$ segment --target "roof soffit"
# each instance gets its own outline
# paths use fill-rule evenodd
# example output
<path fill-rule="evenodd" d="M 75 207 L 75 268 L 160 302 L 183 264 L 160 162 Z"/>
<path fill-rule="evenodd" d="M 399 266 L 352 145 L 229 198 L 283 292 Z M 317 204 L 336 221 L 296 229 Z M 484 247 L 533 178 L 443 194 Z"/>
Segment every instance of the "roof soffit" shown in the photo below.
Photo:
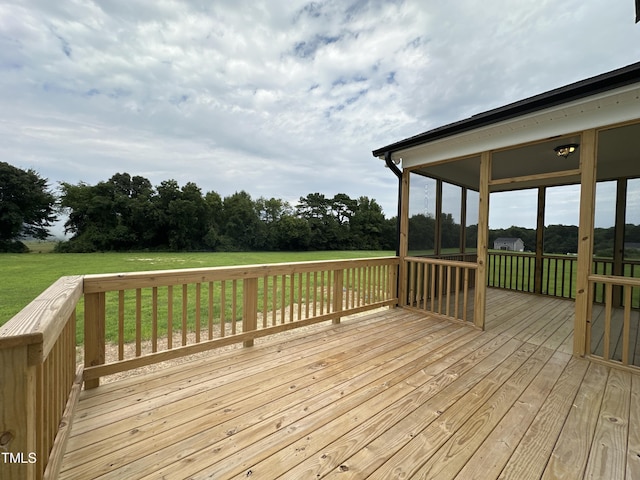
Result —
<path fill-rule="evenodd" d="M 393 158 L 401 158 L 403 167 L 408 168 L 455 158 L 467 157 L 486 151 L 502 149 L 542 140 L 575 133 L 591 128 L 603 127 L 640 118 L 640 83 L 637 83 L 511 119 L 430 142 L 393 153 Z"/>

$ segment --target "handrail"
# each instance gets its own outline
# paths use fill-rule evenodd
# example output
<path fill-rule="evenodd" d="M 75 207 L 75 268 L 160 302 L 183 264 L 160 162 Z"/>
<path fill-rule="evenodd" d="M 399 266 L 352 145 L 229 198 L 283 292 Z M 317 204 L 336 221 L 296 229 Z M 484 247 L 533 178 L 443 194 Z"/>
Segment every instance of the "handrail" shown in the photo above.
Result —
<path fill-rule="evenodd" d="M 539 263 L 533 253 L 505 251 L 490 251 L 488 257 L 488 286 L 548 295 L 558 297 L 575 299 L 576 293 L 577 257 L 571 255 L 543 254 Z M 613 259 L 593 256 L 593 273 L 598 274 L 610 274 L 613 270 Z M 634 279 L 637 274 L 640 260 L 624 259 L 622 263 L 625 273 Z M 602 303 L 604 295 L 604 285 L 596 282 L 592 287 L 594 291 L 594 300 L 598 303 Z M 639 298 L 634 295 L 633 300 L 635 309 L 640 306 Z"/>
<path fill-rule="evenodd" d="M 471 290 L 475 285 L 478 267 L 478 263 L 443 259 L 430 257 L 405 257 L 405 276 L 403 280 L 406 286 L 403 290 L 403 296 L 400 300 L 401 304 L 435 314 L 458 320 L 476 322 L 473 306 L 473 295 L 470 295 Z"/>
<path fill-rule="evenodd" d="M 365 262 L 372 265 L 380 265 L 399 262 L 398 257 L 390 256 L 360 259 L 309 261 L 235 266 L 149 271 L 108 274 L 84 275 L 84 293 L 94 293 L 120 290 L 134 284 L 136 288 L 145 288 L 159 286 L 179 285 L 193 283 L 226 280 L 236 280 L 248 278 L 261 278 L 267 275 L 278 275 L 296 273 L 303 273 L 340 268 L 349 268 Z"/>
<path fill-rule="evenodd" d="M 0 328 L 0 349 L 16 346 L 42 344 L 43 348 L 37 352 L 37 360 L 41 361 L 46 358 L 82 295 L 82 276 L 67 276 L 59 279 Z"/>
<path fill-rule="evenodd" d="M 239 342 L 249 346 L 259 337 L 327 320 L 337 323 L 342 316 L 384 306 L 397 304 L 396 282 L 398 257 L 284 263 L 115 274 L 89 275 L 84 277 L 85 304 L 85 388 L 95 388 L 102 376 Z M 118 358 L 106 358 L 105 345 L 106 323 L 118 322 Z M 124 337 L 127 326 L 135 333 L 135 353 L 126 358 Z M 151 332 L 147 351 L 142 330 L 146 326 Z M 166 335 L 166 342 L 161 345 L 159 331 Z M 192 332 L 195 338 L 190 338 L 187 332 Z M 179 332 L 180 338 L 172 338 Z M 107 314 L 110 304 L 112 313 Z"/>
<path fill-rule="evenodd" d="M 107 296 L 116 291 L 117 321 L 125 310 L 125 290 L 135 292 L 135 320 L 138 328 L 141 317 L 141 304 L 144 289 L 150 290 L 156 302 L 159 289 L 182 285 L 182 314 L 190 314 L 185 303 L 193 288 L 200 303 L 194 308 L 200 322 L 202 304 L 211 307 L 221 302 L 222 337 L 189 345 L 184 344 L 173 350 L 148 355 L 154 362 L 227 344 L 241 342 L 248 346 L 258 337 L 328 320 L 338 323 L 342 316 L 386 306 L 398 305 L 397 286 L 398 256 L 366 259 L 336 260 L 164 271 L 61 277 L 0 329 L 0 451 L 9 456 L 8 463 L 3 456 L 1 479 L 43 479 L 56 478 L 71 426 L 72 413 L 84 380 L 85 388 L 90 388 L 109 365 L 104 365 L 105 331 Z M 84 295 L 86 369 L 76 367 L 76 307 Z M 114 363 L 118 372 L 140 362 L 140 357 Z M 213 300 L 214 284 L 221 289 L 221 294 Z M 158 316 L 157 302 L 153 307 L 153 316 Z M 212 318 L 211 312 L 208 318 L 210 330 Z"/>
<path fill-rule="evenodd" d="M 477 269 L 478 267 L 476 263 L 471 262 L 455 261 L 437 258 L 423 257 L 405 257 L 405 260 L 417 263 L 431 264 L 472 269 Z"/>
<path fill-rule="evenodd" d="M 587 277 L 589 281 L 595 283 L 600 283 L 616 285 L 636 287 L 640 287 L 640 277 L 628 277 L 608 275 L 595 274 L 591 274 Z"/>
<path fill-rule="evenodd" d="M 2 479 L 42 479 L 51 458 L 55 458 L 64 448 L 68 428 L 61 428 L 63 419 L 77 397 L 71 393 L 80 389 L 77 382 L 75 342 L 75 308 L 82 295 L 82 276 L 72 276 L 59 279 L 4 325 L 0 329 L 0 394 L 0 450 L 8 455 L 2 459 Z"/>
<path fill-rule="evenodd" d="M 586 333 L 586 350 L 592 358 L 599 359 L 628 368 L 636 368 L 640 367 L 634 359 L 631 348 L 634 343 L 635 334 L 631 334 L 631 324 L 640 320 L 640 312 L 634 308 L 633 296 L 637 298 L 640 287 L 640 278 L 609 275 L 592 274 L 588 276 L 589 286 L 589 307 L 585 321 L 587 326 Z M 601 284 L 603 288 L 602 297 L 603 306 L 594 306 L 593 302 L 597 284 Z M 617 288 L 618 292 L 614 295 Z"/>

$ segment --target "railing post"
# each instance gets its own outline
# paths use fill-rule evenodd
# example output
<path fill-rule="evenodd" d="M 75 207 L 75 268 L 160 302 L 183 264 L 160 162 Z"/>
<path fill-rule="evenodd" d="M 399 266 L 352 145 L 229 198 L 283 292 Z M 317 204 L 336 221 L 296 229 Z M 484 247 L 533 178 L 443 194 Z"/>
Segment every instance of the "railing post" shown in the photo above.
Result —
<path fill-rule="evenodd" d="M 0 349 L 0 410 L 1 414 L 0 435 L 0 475 L 2 479 L 13 480 L 36 479 L 41 477 L 42 470 L 40 466 L 48 460 L 44 458 L 36 458 L 37 446 L 37 434 L 36 430 L 37 414 L 36 406 L 37 398 L 37 367 L 29 363 L 29 355 L 30 345 L 20 345 L 12 347 Z"/>
<path fill-rule="evenodd" d="M 85 294 L 84 329 L 85 363 L 85 367 L 101 365 L 105 363 L 105 293 L 103 292 Z M 85 381 L 85 389 L 91 389 L 99 386 L 99 378 Z"/>
<path fill-rule="evenodd" d="M 337 269 L 333 271 L 333 312 L 341 312 L 343 309 L 343 269 Z M 340 324 L 340 317 L 338 316 L 332 320 L 332 324 Z"/>
<path fill-rule="evenodd" d="M 388 286 L 387 291 L 388 299 L 396 299 L 396 303 L 395 306 L 398 306 L 398 274 L 399 264 L 397 265 L 390 265 L 388 269 Z"/>
<path fill-rule="evenodd" d="M 243 332 L 255 331 L 257 328 L 257 317 L 258 295 L 258 278 L 245 278 L 243 281 L 243 319 L 242 328 Z M 243 342 L 244 347 L 250 347 L 254 345 L 254 340 L 250 339 Z"/>

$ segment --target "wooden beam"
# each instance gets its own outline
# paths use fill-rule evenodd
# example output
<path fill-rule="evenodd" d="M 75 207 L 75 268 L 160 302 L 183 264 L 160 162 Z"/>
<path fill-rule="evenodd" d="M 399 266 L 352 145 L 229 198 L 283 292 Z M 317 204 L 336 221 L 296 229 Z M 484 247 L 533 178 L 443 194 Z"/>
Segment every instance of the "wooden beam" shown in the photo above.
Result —
<path fill-rule="evenodd" d="M 442 203 L 443 184 L 442 180 L 436 180 L 436 197 L 435 208 L 436 206 L 435 217 L 434 256 L 438 256 L 441 254 L 442 236 L 442 230 L 441 226 L 442 220 Z"/>
<path fill-rule="evenodd" d="M 406 290 L 407 284 L 405 259 L 408 252 L 408 244 L 409 202 L 410 172 L 403 169 L 401 193 L 402 198 L 401 205 L 401 215 L 398 221 L 400 222 L 399 249 L 399 255 L 400 259 L 399 268 L 398 297 L 398 306 L 406 306 Z"/>
<path fill-rule="evenodd" d="M 535 261 L 534 284 L 534 292 L 538 294 L 542 294 L 543 262 L 543 257 L 544 249 L 543 245 L 544 237 L 545 199 L 546 201 L 546 187 L 543 186 L 538 188 L 537 215 L 536 240 L 536 246 L 535 253 L 536 257 Z"/>
<path fill-rule="evenodd" d="M 581 140 L 580 155 L 581 185 L 580 198 L 579 230 L 577 264 L 574 339 L 573 351 L 575 355 L 584 356 L 586 349 L 586 335 L 589 308 L 589 282 L 588 278 L 591 273 L 592 265 L 594 218 L 597 151 L 597 135 L 594 129 L 583 131 Z"/>
<path fill-rule="evenodd" d="M 580 176 L 581 169 L 573 169 L 569 170 L 557 171 L 545 173 L 499 179 L 491 180 L 490 179 L 489 186 L 519 183 L 530 181 L 537 181 L 562 177 Z"/>
<path fill-rule="evenodd" d="M 477 327 L 484 329 L 486 301 L 486 287 L 488 248 L 489 193 L 489 182 L 491 175 L 491 163 L 492 157 L 491 152 L 482 152 L 480 160 L 479 204 L 477 243 L 477 266 L 475 289 L 475 309 L 474 322 Z"/>
<path fill-rule="evenodd" d="M 615 224 L 614 235 L 613 264 L 612 274 L 615 276 L 624 276 L 623 263 L 626 214 L 627 186 L 627 178 L 621 178 L 617 180 L 616 199 Z M 614 285 L 613 290 L 613 306 L 618 307 L 622 305 L 622 288 L 618 285 Z"/>
<path fill-rule="evenodd" d="M 466 235 L 467 201 L 467 188 L 462 186 L 461 191 L 460 228 L 460 250 L 461 254 L 464 254 L 466 250 Z"/>

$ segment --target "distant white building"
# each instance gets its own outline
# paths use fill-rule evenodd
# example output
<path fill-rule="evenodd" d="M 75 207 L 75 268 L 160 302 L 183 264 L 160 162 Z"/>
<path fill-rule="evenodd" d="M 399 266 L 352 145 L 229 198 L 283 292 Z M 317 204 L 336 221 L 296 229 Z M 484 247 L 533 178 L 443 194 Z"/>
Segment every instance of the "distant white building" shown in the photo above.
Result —
<path fill-rule="evenodd" d="M 494 242 L 494 249 L 498 250 L 502 250 L 520 252 L 524 252 L 524 244 L 523 239 L 519 238 L 499 237 Z"/>

